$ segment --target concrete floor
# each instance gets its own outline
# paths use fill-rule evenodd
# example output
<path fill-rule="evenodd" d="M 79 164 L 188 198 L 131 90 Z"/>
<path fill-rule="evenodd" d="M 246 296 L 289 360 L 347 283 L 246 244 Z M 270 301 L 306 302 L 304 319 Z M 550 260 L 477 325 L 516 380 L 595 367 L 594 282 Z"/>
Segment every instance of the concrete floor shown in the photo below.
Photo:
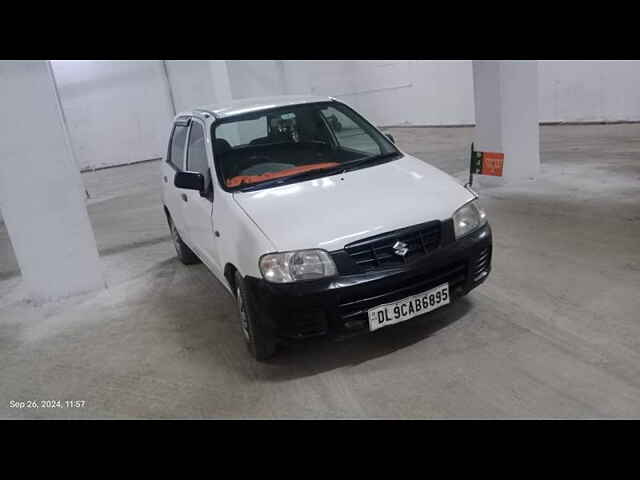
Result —
<path fill-rule="evenodd" d="M 157 162 L 83 174 L 92 199 L 89 208 L 109 288 L 103 292 L 39 306 L 26 303 L 18 271 L 3 224 L 0 229 L 0 418 L 589 418 L 640 418 L 640 137 L 640 124 L 599 126 L 547 126 L 541 128 L 542 175 L 537 181 L 479 189 L 494 230 L 494 265 L 490 280 L 459 302 L 432 315 L 339 343 L 318 341 L 290 347 L 268 364 L 254 363 L 245 351 L 232 299 L 202 265 L 185 267 L 176 260 L 159 202 Z M 388 128 L 402 148 L 463 179 L 467 163 L 466 152 L 473 130 L 469 128 Z M 10 408 L 11 400 L 85 400 L 85 407 L 80 409 Z"/>

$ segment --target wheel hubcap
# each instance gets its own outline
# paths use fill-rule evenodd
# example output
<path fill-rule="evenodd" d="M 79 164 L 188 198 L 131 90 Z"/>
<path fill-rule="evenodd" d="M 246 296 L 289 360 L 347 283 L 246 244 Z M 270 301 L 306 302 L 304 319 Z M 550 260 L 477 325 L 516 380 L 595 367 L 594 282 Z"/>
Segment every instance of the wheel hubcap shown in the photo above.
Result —
<path fill-rule="evenodd" d="M 242 330 L 245 337 L 248 342 L 250 338 L 249 333 L 249 328 L 247 314 L 244 302 L 239 288 L 236 290 L 236 295 L 239 313 Z"/>

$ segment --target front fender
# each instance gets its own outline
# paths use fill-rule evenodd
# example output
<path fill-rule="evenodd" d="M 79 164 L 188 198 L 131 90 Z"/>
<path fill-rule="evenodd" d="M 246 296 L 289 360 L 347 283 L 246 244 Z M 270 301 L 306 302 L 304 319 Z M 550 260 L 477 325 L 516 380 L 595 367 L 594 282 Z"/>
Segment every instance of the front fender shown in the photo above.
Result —
<path fill-rule="evenodd" d="M 262 277 L 258 264 L 260 256 L 266 253 L 276 251 L 276 247 L 247 214 L 233 199 L 232 195 L 225 192 L 214 200 L 214 206 L 213 217 L 214 229 L 220 233 L 220 256 L 223 269 L 230 263 L 244 276 Z"/>

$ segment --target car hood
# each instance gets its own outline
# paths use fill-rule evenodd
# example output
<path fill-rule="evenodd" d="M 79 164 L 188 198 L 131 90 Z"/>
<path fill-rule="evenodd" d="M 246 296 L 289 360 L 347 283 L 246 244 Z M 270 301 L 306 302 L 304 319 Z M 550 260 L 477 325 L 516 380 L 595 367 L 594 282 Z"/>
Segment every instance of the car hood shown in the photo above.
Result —
<path fill-rule="evenodd" d="M 245 212 L 280 251 L 308 248 L 320 248 L 330 251 L 340 249 L 345 245 L 360 239 L 436 219 L 444 220 L 451 217 L 455 210 L 473 198 L 473 194 L 444 172 L 420 160 L 406 154 L 399 159 L 370 167 L 316 179 L 250 192 L 234 192 L 234 199 Z"/>

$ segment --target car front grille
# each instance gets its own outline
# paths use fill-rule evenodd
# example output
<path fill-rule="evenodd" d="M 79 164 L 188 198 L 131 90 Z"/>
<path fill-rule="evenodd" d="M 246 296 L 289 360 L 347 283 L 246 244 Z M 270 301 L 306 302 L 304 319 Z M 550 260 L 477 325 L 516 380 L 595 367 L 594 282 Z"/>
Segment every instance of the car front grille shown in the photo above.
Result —
<path fill-rule="evenodd" d="M 398 230 L 348 244 L 344 248 L 354 262 L 359 266 L 362 271 L 368 271 L 383 268 L 399 266 L 416 260 L 423 257 L 439 247 L 441 243 L 441 221 L 433 221 L 427 223 Z M 398 254 L 403 250 L 398 247 L 403 247 L 407 250 L 404 255 Z"/>

